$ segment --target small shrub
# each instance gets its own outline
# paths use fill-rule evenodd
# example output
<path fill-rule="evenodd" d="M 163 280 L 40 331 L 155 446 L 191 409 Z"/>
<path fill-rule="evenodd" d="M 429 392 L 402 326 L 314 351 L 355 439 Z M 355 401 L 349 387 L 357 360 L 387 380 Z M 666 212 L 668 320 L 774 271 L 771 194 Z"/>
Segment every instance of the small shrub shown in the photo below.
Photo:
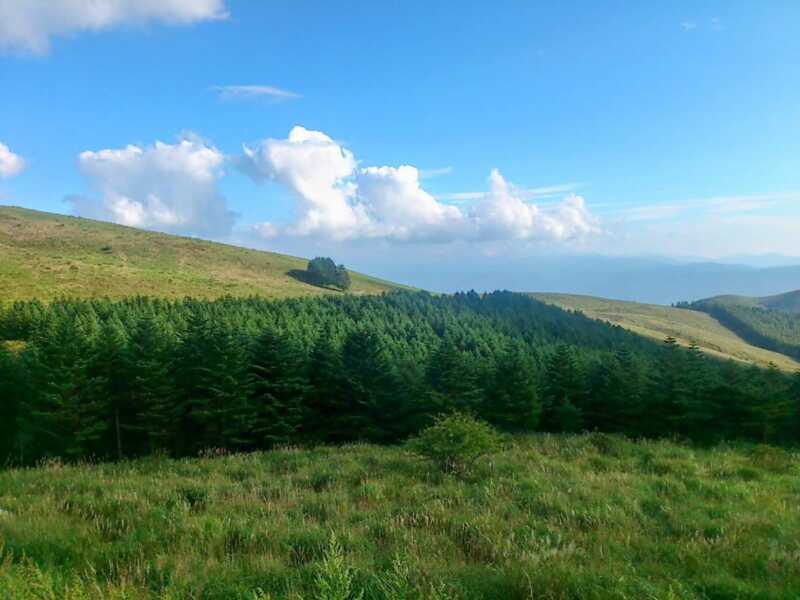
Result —
<path fill-rule="evenodd" d="M 388 600 L 405 600 L 413 598 L 413 587 L 411 583 L 411 571 L 408 565 L 397 555 L 392 562 L 392 568 L 382 576 L 377 576 L 377 587 L 383 597 Z"/>
<path fill-rule="evenodd" d="M 500 449 L 503 443 L 503 437 L 492 426 L 467 414 L 454 413 L 437 418 L 434 424 L 427 428 L 407 443 L 408 449 L 430 460 L 445 472 L 463 475 L 469 473 L 479 459 Z"/>
<path fill-rule="evenodd" d="M 318 567 L 315 582 L 315 600 L 361 600 L 365 597 L 363 591 L 356 593 L 354 582 L 355 573 L 353 568 L 347 564 L 343 550 L 334 533 L 331 533 L 330 540 L 326 549 L 321 563 Z"/>

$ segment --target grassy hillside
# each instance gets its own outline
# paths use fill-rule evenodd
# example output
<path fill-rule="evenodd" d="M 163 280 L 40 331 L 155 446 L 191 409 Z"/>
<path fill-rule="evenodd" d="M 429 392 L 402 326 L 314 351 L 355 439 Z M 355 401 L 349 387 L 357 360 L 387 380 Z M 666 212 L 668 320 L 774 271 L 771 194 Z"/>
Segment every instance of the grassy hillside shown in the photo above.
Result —
<path fill-rule="evenodd" d="M 762 297 L 728 296 L 718 296 L 692 303 L 692 308 L 706 312 L 753 345 L 787 355 L 800 360 L 800 290 L 774 296 Z"/>
<path fill-rule="evenodd" d="M 670 335 L 686 346 L 694 340 L 706 353 L 725 359 L 733 359 L 764 366 L 771 362 L 786 370 L 800 370 L 800 363 L 785 355 L 752 345 L 708 314 L 700 311 L 574 295 L 537 293 L 532 295 L 540 300 L 572 310 L 578 310 L 590 317 L 616 324 L 642 335 L 662 340 Z"/>
<path fill-rule="evenodd" d="M 5 301 L 35 298 L 47 300 L 66 295 L 86 298 L 101 296 L 116 298 L 134 295 L 149 295 L 171 298 L 188 296 L 212 298 L 228 295 L 259 295 L 267 297 L 293 297 L 335 292 L 310 285 L 290 275 L 293 270 L 304 270 L 308 261 L 303 259 L 194 239 L 145 231 L 113 224 L 11 207 L 0 206 L 0 287 Z M 376 293 L 397 287 L 391 283 L 353 273 L 351 292 L 356 293 Z"/>
<path fill-rule="evenodd" d="M 794 313 L 800 313 L 800 290 L 799 290 L 771 296 L 759 297 L 728 295 L 717 296 L 696 302 L 696 305 L 703 305 L 712 304 L 724 306 L 736 306 L 752 308 L 757 308 Z"/>
<path fill-rule="evenodd" d="M 798 457 L 772 447 L 695 449 L 667 442 L 634 442 L 598 434 L 575 436 L 540 435 L 517 438 L 511 447 L 481 463 L 473 476 L 465 480 L 443 475 L 399 449 L 364 445 L 310 450 L 297 449 L 177 461 L 160 458 L 115 464 L 70 466 L 52 463 L 36 469 L 0 471 L 0 596 L 7 600 L 176 599 L 232 600 L 357 598 L 362 589 L 366 599 L 700 599 L 795 599 L 800 593 L 798 483 Z M 352 576 L 351 594 L 321 593 L 324 584 L 349 571 Z M 332 532 L 343 551 L 331 551 Z"/>

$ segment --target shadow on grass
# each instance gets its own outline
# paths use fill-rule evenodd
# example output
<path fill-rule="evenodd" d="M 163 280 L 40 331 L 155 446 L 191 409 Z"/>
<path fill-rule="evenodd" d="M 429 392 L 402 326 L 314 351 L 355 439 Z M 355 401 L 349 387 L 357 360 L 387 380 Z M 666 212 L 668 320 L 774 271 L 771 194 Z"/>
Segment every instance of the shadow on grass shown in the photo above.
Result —
<path fill-rule="evenodd" d="M 332 286 L 322 285 L 315 281 L 312 278 L 307 271 L 297 269 L 293 269 L 287 272 L 287 275 L 298 281 L 318 288 L 333 291 L 343 291 L 338 288 Z"/>

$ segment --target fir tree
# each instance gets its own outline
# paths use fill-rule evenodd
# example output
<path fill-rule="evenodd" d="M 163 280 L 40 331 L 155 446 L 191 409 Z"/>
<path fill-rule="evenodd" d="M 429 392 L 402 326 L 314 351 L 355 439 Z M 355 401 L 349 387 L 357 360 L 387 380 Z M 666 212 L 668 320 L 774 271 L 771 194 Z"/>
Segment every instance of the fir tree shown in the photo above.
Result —
<path fill-rule="evenodd" d="M 397 380 L 380 339 L 371 331 L 362 328 L 354 331 L 347 336 L 342 348 L 342 362 L 345 378 L 346 402 L 344 414 L 339 418 L 339 428 L 348 429 L 352 438 L 375 441 L 380 440 L 382 432 L 390 426 L 393 409 L 392 405 L 397 393 Z"/>
<path fill-rule="evenodd" d="M 507 431 L 534 431 L 538 425 L 542 408 L 539 397 L 537 378 L 529 355 L 518 345 L 510 345 L 497 359 L 486 399 L 481 406 L 480 414 L 486 420 L 496 426 Z"/>
<path fill-rule="evenodd" d="M 236 415 L 248 406 L 248 393 L 244 385 L 247 363 L 246 345 L 241 337 L 233 333 L 226 323 L 212 320 L 207 315 L 194 314 L 190 320 L 186 337 L 182 340 L 175 367 L 178 373 L 178 394 L 184 421 L 183 431 L 187 436 L 181 445 L 195 452 L 210 448 L 226 448 L 230 439 L 246 432 L 231 431 L 238 421 Z"/>
<path fill-rule="evenodd" d="M 584 416 L 586 425 L 591 428 L 615 433 L 634 434 L 640 430 L 640 422 L 646 410 L 644 395 L 644 375 L 633 354 L 626 348 L 621 348 L 613 357 L 601 363 L 592 379 L 591 389 Z"/>
<path fill-rule="evenodd" d="M 436 407 L 450 407 L 463 411 L 477 411 L 482 399 L 482 391 L 478 383 L 476 370 L 467 355 L 458 348 L 452 339 L 447 338 L 440 343 L 437 350 L 432 354 L 428 364 L 427 381 L 431 389 L 430 399 Z"/>
<path fill-rule="evenodd" d="M 251 406 L 249 412 L 253 413 L 253 431 L 260 442 L 268 447 L 278 444 L 287 444 L 297 440 L 304 420 L 304 402 L 308 387 L 305 362 L 305 358 L 296 343 L 286 336 L 267 328 L 254 345 L 248 378 Z"/>
<path fill-rule="evenodd" d="M 644 428 L 646 435 L 656 437 L 671 431 L 675 431 L 674 427 L 682 421 L 684 412 L 683 399 L 686 394 L 684 369 L 686 364 L 685 355 L 675 337 L 669 336 L 664 341 L 660 366 L 656 373 L 652 388 L 652 401 L 650 405 L 649 418 Z"/>
<path fill-rule="evenodd" d="M 175 440 L 180 424 L 181 413 L 170 373 L 170 357 L 175 345 L 170 343 L 171 334 L 155 316 L 148 314 L 139 320 L 129 340 L 126 357 L 126 371 L 129 377 L 128 381 L 130 402 L 136 411 L 136 429 L 144 438 L 147 449 L 151 452 L 168 452 L 175 448 Z"/>
<path fill-rule="evenodd" d="M 19 370 L 15 358 L 7 348 L 4 342 L 0 341 L 0 466 L 10 460 L 17 446 L 17 437 L 20 431 L 20 397 L 19 392 L 21 384 L 19 380 Z"/>
<path fill-rule="evenodd" d="M 124 430 L 130 430 L 135 417 L 130 403 L 129 390 L 130 382 L 126 359 L 127 336 L 124 328 L 118 319 L 112 317 L 102 325 L 96 342 L 88 360 L 87 370 L 92 386 L 89 392 L 98 406 L 102 406 L 109 421 L 107 429 L 111 434 L 116 457 L 121 460 L 125 454 L 123 447 Z"/>
<path fill-rule="evenodd" d="M 563 432 L 572 432 L 579 431 L 583 426 L 583 416 L 580 406 L 583 394 L 583 388 L 581 378 L 573 352 L 569 346 L 563 344 L 558 346 L 547 362 L 544 387 L 544 404 L 543 425 L 548 431 Z"/>
<path fill-rule="evenodd" d="M 353 439 L 353 433 L 349 421 L 347 409 L 348 399 L 346 391 L 346 383 L 340 349 L 336 345 L 329 329 L 319 337 L 314 346 L 309 361 L 309 377 L 310 389 L 306 395 L 305 423 L 303 429 L 306 437 L 314 441 L 339 443 Z"/>
<path fill-rule="evenodd" d="M 90 322 L 76 319 L 55 321 L 50 331 L 51 335 L 38 341 L 32 348 L 31 363 L 36 391 L 31 412 L 36 421 L 36 428 L 43 438 L 42 451 L 46 454 L 62 454 L 73 459 L 90 456 L 98 450 L 98 443 L 103 437 L 108 427 L 106 400 L 90 393 L 95 384 L 90 378 L 87 369 L 87 359 L 91 350 L 91 344 L 87 336 L 94 332 L 94 328 L 86 325 Z"/>
<path fill-rule="evenodd" d="M 710 442 L 715 436 L 712 425 L 712 421 L 717 412 L 711 400 L 710 392 L 712 384 L 705 356 L 696 343 L 692 342 L 685 352 L 682 372 L 677 375 L 681 385 L 673 403 L 674 411 L 671 416 L 674 430 L 694 439 L 703 439 Z"/>

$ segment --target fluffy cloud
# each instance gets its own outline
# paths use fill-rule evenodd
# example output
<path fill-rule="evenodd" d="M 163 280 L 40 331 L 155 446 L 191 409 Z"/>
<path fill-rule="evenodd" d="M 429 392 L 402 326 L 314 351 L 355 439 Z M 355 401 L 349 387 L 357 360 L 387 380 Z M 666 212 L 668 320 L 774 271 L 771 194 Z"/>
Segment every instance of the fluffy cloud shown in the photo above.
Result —
<path fill-rule="evenodd" d="M 598 231 L 596 220 L 589 212 L 582 197 L 572 194 L 554 207 L 541 208 L 536 205 L 523 200 L 520 193 L 504 179 L 497 169 L 493 169 L 489 178 L 490 190 L 471 212 L 471 220 L 475 230 L 476 237 L 487 240 L 501 240 L 508 239 L 528 240 L 532 239 L 562 241 L 578 238 Z"/>
<path fill-rule="evenodd" d="M 195 136 L 190 136 L 173 145 L 157 142 L 153 146 L 145 147 L 130 145 L 123 149 L 110 149 L 82 152 L 79 157 L 80 172 L 89 179 L 100 198 L 69 197 L 78 215 L 117 222 L 126 225 L 176 233 L 218 237 L 230 233 L 236 216 L 227 209 L 226 202 L 217 185 L 225 158 L 217 149 Z"/>
<path fill-rule="evenodd" d="M 244 146 L 244 155 L 240 163 L 241 169 L 256 181 L 275 180 L 287 187 L 298 199 L 298 218 L 287 230 L 290 234 L 299 235 L 323 234 L 334 239 L 349 239 L 369 225 L 369 220 L 362 207 L 350 201 L 355 190 L 353 184 L 344 180 L 352 175 L 356 167 L 356 162 L 352 153 L 343 148 L 322 132 L 308 130 L 299 126 L 293 128 L 286 140 L 268 139 L 263 141 L 255 148 Z"/>
<path fill-rule="evenodd" d="M 49 48 L 51 37 L 86 31 L 98 31 L 131 24 L 143 24 L 151 22 L 184 25 L 206 20 L 226 18 L 225 0 L 0 0 L 0 46 L 37 53 L 45 53 Z"/>
<path fill-rule="evenodd" d="M 245 145 L 239 168 L 257 181 L 274 180 L 286 186 L 297 199 L 297 219 L 282 229 L 270 223 L 259 224 L 255 230 L 265 237 L 288 236 L 313 236 L 338 240 L 368 238 L 380 238 L 399 241 L 451 242 L 460 240 L 489 241 L 509 240 L 564 241 L 584 236 L 598 231 L 597 222 L 587 209 L 581 197 L 571 195 L 558 205 L 542 208 L 525 200 L 526 193 L 507 183 L 496 169 L 489 177 L 490 191 L 479 195 L 473 208 L 465 209 L 440 202 L 421 187 L 419 170 L 412 166 L 374 166 L 359 168 L 353 154 L 324 133 L 295 126 L 285 140 L 266 139 L 253 148 Z"/>
<path fill-rule="evenodd" d="M 0 179 L 4 178 L 8 178 L 18 174 L 25 168 L 26 162 L 21 157 L 10 150 L 8 146 L 7 146 L 0 142 Z"/>

